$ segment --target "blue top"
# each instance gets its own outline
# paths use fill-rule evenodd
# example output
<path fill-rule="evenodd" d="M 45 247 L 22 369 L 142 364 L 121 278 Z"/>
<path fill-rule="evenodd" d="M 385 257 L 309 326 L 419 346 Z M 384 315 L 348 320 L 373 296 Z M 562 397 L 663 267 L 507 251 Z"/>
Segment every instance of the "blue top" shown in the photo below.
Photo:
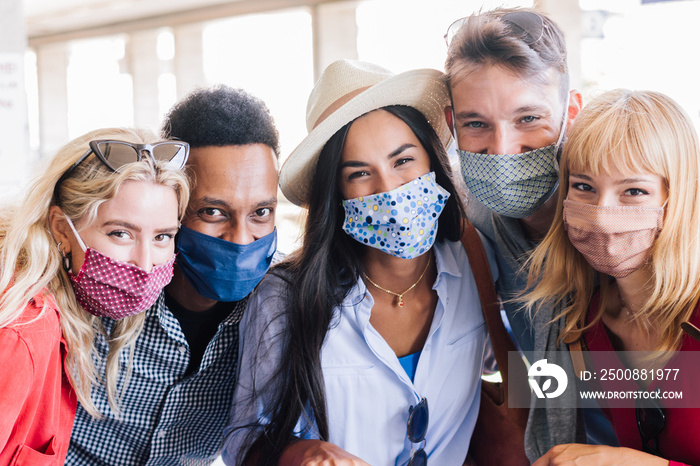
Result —
<path fill-rule="evenodd" d="M 392 349 L 369 322 L 375 300 L 360 278 L 345 298 L 328 333 L 321 352 L 321 361 L 327 399 L 330 441 L 374 466 L 406 465 L 413 447 L 406 434 L 409 407 L 426 396 L 430 409 L 430 420 L 425 441 L 425 450 L 431 464 L 463 464 L 479 410 L 481 377 L 487 340 L 487 332 L 474 279 L 462 243 L 444 241 L 433 246 L 438 274 L 432 289 L 437 291 L 438 300 L 429 332 L 416 367 L 414 381 L 409 377 Z M 262 408 L 269 404 L 284 381 L 272 379 L 285 349 L 283 331 L 285 323 L 284 310 L 289 284 L 279 276 L 269 273 L 251 297 L 242 322 L 240 373 L 229 422 L 225 430 L 223 458 L 226 464 L 234 464 L 240 449 L 249 447 L 244 443 L 251 424 L 258 420 L 264 423 Z M 493 254 L 487 246 L 487 253 L 493 268 Z M 253 399 L 253 382 L 258 390 Z M 300 422 L 296 428 L 308 427 Z"/>
<path fill-rule="evenodd" d="M 398 358 L 401 365 L 413 383 L 415 376 L 415 371 L 417 367 L 419 359 L 420 359 L 421 351 L 411 354 Z"/>

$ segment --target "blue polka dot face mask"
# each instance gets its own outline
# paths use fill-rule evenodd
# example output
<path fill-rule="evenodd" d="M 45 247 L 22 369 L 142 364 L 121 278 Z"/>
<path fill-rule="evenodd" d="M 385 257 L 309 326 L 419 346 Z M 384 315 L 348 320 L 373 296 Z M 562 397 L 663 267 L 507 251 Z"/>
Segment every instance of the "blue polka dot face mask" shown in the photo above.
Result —
<path fill-rule="evenodd" d="M 438 219 L 450 194 L 435 182 L 435 172 L 430 172 L 390 191 L 369 196 L 360 197 L 343 201 L 343 205 L 346 214 L 343 230 L 354 239 L 361 243 L 400 258 L 411 259 L 420 256 L 431 248 L 434 243 L 438 227 Z"/>

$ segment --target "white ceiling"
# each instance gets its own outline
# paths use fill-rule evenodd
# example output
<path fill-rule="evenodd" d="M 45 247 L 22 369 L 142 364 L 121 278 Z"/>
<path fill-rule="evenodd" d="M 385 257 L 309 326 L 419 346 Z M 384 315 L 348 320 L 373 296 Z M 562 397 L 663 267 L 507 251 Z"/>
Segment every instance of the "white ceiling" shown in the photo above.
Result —
<path fill-rule="evenodd" d="M 23 0 L 27 32 L 30 44 L 36 44 L 89 36 L 164 26 L 171 26 L 228 16 L 317 4 L 336 0 Z"/>
<path fill-rule="evenodd" d="M 90 28 L 101 25 L 127 22 L 146 17 L 150 17 L 197 8 L 214 4 L 231 3 L 223 0 L 54 0 L 24 0 L 24 12 L 27 19 L 27 31 L 30 37 L 48 35 L 75 29 Z"/>

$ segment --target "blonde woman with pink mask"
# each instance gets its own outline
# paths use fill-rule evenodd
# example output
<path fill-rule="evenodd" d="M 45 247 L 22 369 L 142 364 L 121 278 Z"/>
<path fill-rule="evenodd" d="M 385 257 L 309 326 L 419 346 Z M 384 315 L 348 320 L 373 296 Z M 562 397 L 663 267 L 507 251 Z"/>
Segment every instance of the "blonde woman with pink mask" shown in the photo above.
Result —
<path fill-rule="evenodd" d="M 700 157 L 698 136 L 691 120 L 674 100 L 658 92 L 614 90 L 597 97 L 581 111 L 570 133 L 561 160 L 559 201 L 553 226 L 530 260 L 529 284 L 538 284 L 524 298 L 532 311 L 537 312 L 539 304 L 549 300 L 560 306 L 567 322 L 558 338 L 585 358 L 586 370 L 602 372 L 595 352 L 609 352 L 623 368 L 640 373 L 650 367 L 664 367 L 674 351 L 700 351 L 700 341 L 684 328 L 700 327 L 700 191 L 698 186 Z M 669 407 L 663 402 L 616 408 L 610 401 L 606 410 L 621 447 L 572 444 L 555 446 L 534 463 L 538 466 L 550 464 L 602 465 L 611 464 L 660 465 L 696 464 L 700 463 L 700 442 L 696 441 L 700 425 L 699 410 Z M 623 381 L 634 391 L 665 390 L 667 381 Z M 642 357 L 640 351 L 659 353 L 652 359 Z M 696 377 L 688 373 L 680 373 L 684 377 Z"/>
<path fill-rule="evenodd" d="M 187 181 L 181 170 L 189 152 L 188 144 L 177 141 L 159 141 L 151 132 L 128 129 L 104 129 L 91 132 L 68 143 L 48 163 L 18 204 L 4 207 L 0 213 L 0 364 L 4 373 L 0 380 L 0 464 L 20 464 L 45 465 L 64 464 L 76 408 L 78 402 L 96 418 L 99 412 L 91 399 L 91 390 L 98 382 L 106 385 L 112 410 L 119 412 L 119 392 L 116 381 L 121 371 L 131 372 L 128 351 L 143 326 L 143 312 L 153 304 L 171 278 L 174 259 L 174 238 L 188 201 L 189 191 Z M 104 361 L 96 352 L 93 342 L 97 333 L 108 335 L 109 351 Z"/>

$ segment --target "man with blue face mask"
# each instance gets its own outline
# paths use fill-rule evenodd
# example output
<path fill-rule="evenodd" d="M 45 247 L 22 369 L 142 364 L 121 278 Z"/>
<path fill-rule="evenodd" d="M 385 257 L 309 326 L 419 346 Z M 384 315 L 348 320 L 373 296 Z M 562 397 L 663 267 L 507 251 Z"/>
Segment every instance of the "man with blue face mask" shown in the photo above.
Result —
<path fill-rule="evenodd" d="M 177 255 L 173 279 L 152 308 L 147 311 L 143 330 L 135 344 L 133 373 L 122 397 L 122 418 L 118 419 L 107 406 L 105 394 L 100 389 L 92 394 L 97 407 L 103 411 L 104 418 L 97 420 L 78 407 L 66 465 L 121 464 L 137 465 L 174 464 L 209 465 L 220 454 L 223 427 L 227 419 L 236 382 L 239 324 L 249 295 L 269 268 L 276 250 L 275 212 L 277 201 L 279 140 L 272 118 L 264 102 L 241 90 L 219 86 L 195 91 L 173 107 L 163 125 L 163 138 L 188 141 L 191 149 L 186 168 L 191 184 L 190 202 L 177 239 Z"/>
<path fill-rule="evenodd" d="M 556 339 L 559 322 L 549 325 L 556 312 L 551 308 L 531 318 L 514 299 L 526 289 L 527 272 L 521 270 L 530 253 L 548 232 L 555 213 L 559 171 L 558 160 L 566 132 L 583 106 L 580 92 L 570 89 L 563 32 L 550 18 L 532 9 L 496 9 L 461 19 L 452 24 L 445 35 L 448 51 L 445 67 L 453 104 L 445 109 L 445 117 L 455 136 L 462 175 L 468 190 L 468 216 L 472 223 L 493 242 L 499 267 L 498 289 L 517 344 L 523 350 L 538 355 L 547 350 L 566 350 L 566 345 L 559 345 Z M 544 410 L 531 410 L 528 434 L 553 444 L 582 441 L 583 420 L 579 412 L 547 422 L 538 416 L 545 416 Z M 616 444 L 616 439 L 600 410 L 584 409 L 586 434 L 590 443 Z M 547 451 L 548 447 L 531 441 L 526 444 L 531 461 Z"/>

